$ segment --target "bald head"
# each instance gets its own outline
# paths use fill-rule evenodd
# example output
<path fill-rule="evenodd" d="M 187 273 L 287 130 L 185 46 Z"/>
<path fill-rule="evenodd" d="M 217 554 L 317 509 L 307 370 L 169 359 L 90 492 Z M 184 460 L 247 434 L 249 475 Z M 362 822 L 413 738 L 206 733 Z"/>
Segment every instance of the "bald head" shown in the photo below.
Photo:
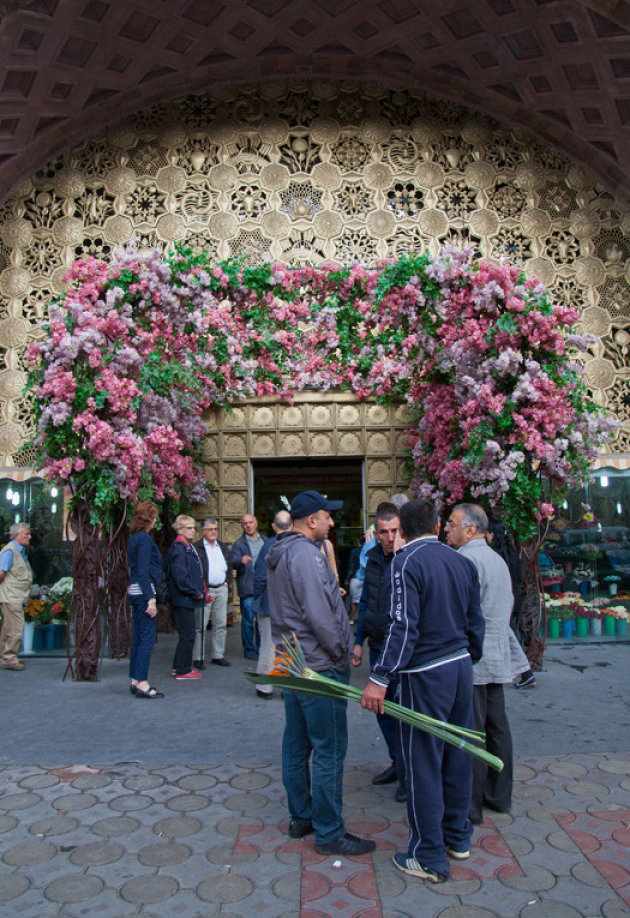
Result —
<path fill-rule="evenodd" d="M 289 512 L 285 510 L 280 510 L 275 515 L 272 524 L 273 531 L 277 533 L 290 530 L 292 527 L 292 520 Z"/>

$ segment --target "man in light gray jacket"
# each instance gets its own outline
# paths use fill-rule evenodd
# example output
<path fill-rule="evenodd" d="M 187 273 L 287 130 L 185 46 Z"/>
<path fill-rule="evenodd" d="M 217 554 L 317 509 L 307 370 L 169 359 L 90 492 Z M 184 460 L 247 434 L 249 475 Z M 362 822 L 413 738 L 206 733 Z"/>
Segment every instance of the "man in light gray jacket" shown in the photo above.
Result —
<path fill-rule="evenodd" d="M 475 729 L 486 732 L 486 749 L 504 762 L 504 769 L 499 774 L 476 759 L 473 764 L 473 790 L 469 818 L 474 825 L 483 821 L 483 805 L 497 812 L 509 813 L 511 808 L 513 773 L 512 737 L 506 712 L 503 685 L 513 681 L 510 646 L 510 621 L 513 599 L 509 569 L 501 557 L 488 546 L 485 537 L 488 527 L 488 519 L 484 510 L 476 504 L 460 504 L 453 509 L 446 524 L 447 542 L 473 563 L 478 571 L 481 591 L 481 607 L 486 625 L 481 659 L 473 665 L 473 698 Z"/>
<path fill-rule="evenodd" d="M 317 543 L 327 538 L 334 522 L 329 512 L 342 508 L 343 501 L 331 501 L 316 491 L 304 491 L 293 500 L 291 508 L 293 531 L 279 533 L 265 560 L 268 568 L 267 581 L 272 637 L 275 646 L 282 646 L 282 636 L 297 636 L 309 668 L 341 683 L 349 683 L 352 635 L 336 576 Z M 346 832 L 342 814 L 342 791 L 344 762 L 347 749 L 347 702 L 284 690 L 285 718 L 282 752 L 282 771 L 291 817 L 289 832 L 290 838 L 300 838 L 314 831 L 317 853 L 352 856 L 371 852 L 376 844 Z"/>

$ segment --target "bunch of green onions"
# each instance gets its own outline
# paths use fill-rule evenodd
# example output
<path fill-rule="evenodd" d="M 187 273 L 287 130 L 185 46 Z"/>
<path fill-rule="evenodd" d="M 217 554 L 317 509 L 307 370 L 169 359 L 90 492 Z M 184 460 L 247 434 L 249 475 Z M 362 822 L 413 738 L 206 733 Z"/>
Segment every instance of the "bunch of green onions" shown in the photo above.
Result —
<path fill-rule="evenodd" d="M 283 636 L 284 650 L 277 650 L 273 669 L 269 674 L 247 673 L 247 678 L 257 684 L 270 684 L 286 690 L 341 700 L 361 701 L 362 691 L 355 687 L 338 682 L 312 670 L 306 665 L 305 658 L 297 637 L 294 633 L 290 638 Z M 384 709 L 387 714 L 416 728 L 424 731 L 452 745 L 459 747 L 499 772 L 503 769 L 503 762 L 497 757 L 487 752 L 483 746 L 485 742 L 485 733 L 450 724 L 411 710 L 394 702 L 384 700 Z"/>

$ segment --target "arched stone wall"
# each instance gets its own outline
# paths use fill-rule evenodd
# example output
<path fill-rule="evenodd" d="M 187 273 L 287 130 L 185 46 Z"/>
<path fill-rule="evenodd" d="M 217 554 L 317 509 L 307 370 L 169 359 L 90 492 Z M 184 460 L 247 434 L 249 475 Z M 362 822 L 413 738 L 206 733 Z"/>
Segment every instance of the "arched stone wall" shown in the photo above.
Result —
<path fill-rule="evenodd" d="M 481 256 L 521 263 L 528 275 L 536 274 L 560 298 L 581 308 L 583 329 L 601 336 L 587 358 L 587 379 L 597 401 L 613 410 L 624 424 L 614 444 L 618 453 L 630 449 L 629 360 L 630 342 L 630 215 L 567 159 L 524 134 L 452 105 L 409 92 L 372 85 L 297 83 L 259 85 L 191 97 L 149 109 L 85 142 L 34 175 L 0 209 L 0 399 L 0 464 L 28 465 L 32 454 L 25 445 L 32 431 L 28 404 L 22 395 L 25 373 L 22 361 L 27 342 L 41 333 L 38 325 L 51 298 L 62 291 L 61 277 L 75 258 L 90 254 L 100 258 L 137 236 L 140 246 L 168 245 L 176 241 L 210 249 L 219 259 L 239 254 L 251 262 L 273 259 L 289 262 L 367 262 L 425 247 L 434 251 L 445 242 L 472 245 Z"/>

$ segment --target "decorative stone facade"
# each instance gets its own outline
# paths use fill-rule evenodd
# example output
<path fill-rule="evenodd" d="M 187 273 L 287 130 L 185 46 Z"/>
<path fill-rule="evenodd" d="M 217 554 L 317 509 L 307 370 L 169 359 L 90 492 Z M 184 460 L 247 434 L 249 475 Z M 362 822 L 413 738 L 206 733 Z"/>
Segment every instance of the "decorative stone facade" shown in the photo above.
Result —
<path fill-rule="evenodd" d="M 293 405 L 262 398 L 235 407 L 231 414 L 223 410 L 208 412 L 205 418 L 210 434 L 205 443 L 208 479 L 214 488 L 210 503 L 196 511 L 196 516 L 215 515 L 222 521 L 222 537 L 232 542 L 241 535 L 240 517 L 253 509 L 250 504 L 250 463 L 253 459 L 292 459 L 365 456 L 366 509 L 369 516 L 374 512 L 378 504 L 406 488 L 406 478 L 404 473 L 405 429 L 409 424 L 405 406 L 382 406 L 369 401 L 357 402 L 351 393 L 337 393 L 297 393 Z"/>
<path fill-rule="evenodd" d="M 32 432 L 29 405 L 21 393 L 26 377 L 22 360 L 28 340 L 38 337 L 48 301 L 62 291 L 61 277 L 76 257 L 104 257 L 136 236 L 141 247 L 177 243 L 209 249 L 219 259 L 240 255 L 251 263 L 272 259 L 288 262 L 365 262 L 449 243 L 471 245 L 481 256 L 520 263 L 528 275 L 537 275 L 558 298 L 581 308 L 583 329 L 601 337 L 586 358 L 586 377 L 597 401 L 615 412 L 623 424 L 614 446 L 617 453 L 630 450 L 630 406 L 628 398 L 630 329 L 630 214 L 559 153 L 523 134 L 461 108 L 416 94 L 372 85 L 294 82 L 289 85 L 269 83 L 191 97 L 145 110 L 57 158 L 17 189 L 0 209 L 0 464 L 29 465 L 33 453 L 25 444 Z M 379 499 L 379 474 L 383 476 L 383 493 L 400 486 L 403 419 L 399 412 L 332 396 L 321 400 L 298 400 L 294 407 L 257 403 L 239 407 L 219 421 L 207 442 L 209 473 L 219 484 L 217 512 L 226 519 L 240 516 L 247 487 L 248 459 L 288 455 L 367 455 L 370 506 Z M 348 413 L 357 412 L 357 422 L 347 423 Z"/>

